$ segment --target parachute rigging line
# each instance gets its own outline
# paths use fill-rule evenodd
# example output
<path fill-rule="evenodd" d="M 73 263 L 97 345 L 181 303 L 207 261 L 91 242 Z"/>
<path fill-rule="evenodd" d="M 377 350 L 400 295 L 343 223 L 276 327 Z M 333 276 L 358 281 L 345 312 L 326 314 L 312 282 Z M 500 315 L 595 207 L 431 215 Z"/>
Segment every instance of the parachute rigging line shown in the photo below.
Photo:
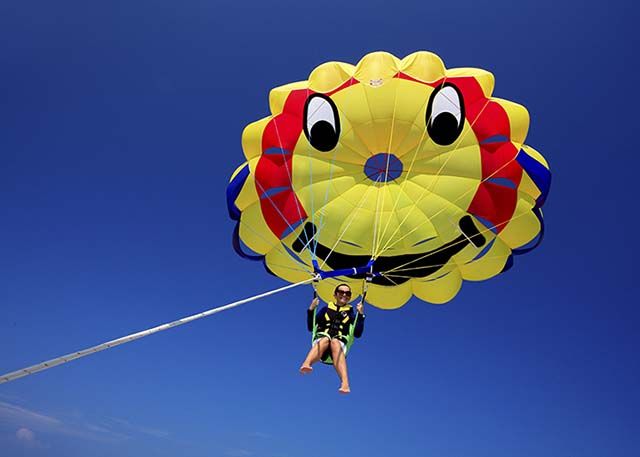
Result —
<path fill-rule="evenodd" d="M 459 147 L 463 141 L 489 104 L 489 100 L 488 99 L 470 124 L 470 128 L 457 140 L 455 145 L 450 154 L 448 154 L 443 164 L 441 164 L 435 175 L 435 179 L 429 186 L 424 188 L 418 199 L 413 202 L 411 211 L 415 210 L 419 204 L 427 194 L 427 192 L 432 193 L 435 186 L 444 168 L 451 159 L 456 151 L 460 151 Z M 413 230 L 407 233 L 391 244 L 389 244 L 401 227 L 412 213 L 408 212 L 396 229 L 391 235 L 388 240 L 378 254 L 382 253 L 396 245 L 407 237 L 416 230 L 417 227 Z M 454 204 L 459 200 L 469 193 L 468 190 L 451 202 Z M 480 181 L 480 183 L 484 182 L 490 177 L 487 177 Z M 436 215 L 440 214 L 445 208 L 437 212 Z M 405 181 L 409 178 L 409 174 L 408 172 Z M 413 161 L 411 165 L 413 167 Z M 421 223 L 419 227 L 423 225 Z M 495 173 L 499 171 L 498 169 Z"/>

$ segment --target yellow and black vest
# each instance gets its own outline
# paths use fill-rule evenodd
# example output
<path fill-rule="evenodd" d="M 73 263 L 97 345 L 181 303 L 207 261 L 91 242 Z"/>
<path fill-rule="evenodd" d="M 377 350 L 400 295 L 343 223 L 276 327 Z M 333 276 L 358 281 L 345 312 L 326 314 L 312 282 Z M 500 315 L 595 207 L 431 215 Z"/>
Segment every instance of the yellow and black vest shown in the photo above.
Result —
<path fill-rule="evenodd" d="M 358 338 L 362 335 L 364 328 L 364 315 L 355 314 L 352 305 L 340 306 L 334 303 L 328 303 L 328 305 L 316 313 L 315 310 L 308 310 L 307 315 L 307 324 L 309 331 L 312 331 L 312 340 L 324 336 L 328 336 L 332 338 L 336 338 L 345 343 L 348 349 L 353 342 L 354 337 Z"/>
<path fill-rule="evenodd" d="M 323 308 L 322 312 L 316 316 L 316 323 L 317 325 L 316 334 L 325 334 L 333 338 L 337 338 L 346 343 L 346 339 L 350 332 L 350 328 L 354 320 L 354 316 L 353 309 L 351 305 L 340 306 L 330 302 L 327 307 Z"/>

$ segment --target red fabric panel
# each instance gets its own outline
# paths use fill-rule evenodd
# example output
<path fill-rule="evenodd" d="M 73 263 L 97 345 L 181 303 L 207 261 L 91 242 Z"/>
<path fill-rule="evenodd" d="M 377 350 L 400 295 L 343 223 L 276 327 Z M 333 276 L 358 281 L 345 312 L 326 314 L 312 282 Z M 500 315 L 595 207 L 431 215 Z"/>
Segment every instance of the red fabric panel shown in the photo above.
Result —
<path fill-rule="evenodd" d="M 507 223 L 511 218 L 515 209 L 517 198 L 517 194 L 516 190 L 500 185 L 487 182 L 480 183 L 480 185 L 468 210 L 470 214 L 478 216 L 492 223 L 498 233 L 504 229 Z"/>
<path fill-rule="evenodd" d="M 302 219 L 306 218 L 306 214 L 301 206 L 296 206 L 299 202 L 293 191 L 288 190 L 272 195 L 267 198 L 261 199 L 261 206 L 263 215 L 267 224 L 273 233 L 279 238 L 292 226 Z"/>
<path fill-rule="evenodd" d="M 299 200 L 291 189 L 292 154 L 296 144 L 302 132 L 302 115 L 306 98 L 310 92 L 305 90 L 291 91 L 286 101 L 282 113 L 274 117 L 265 127 L 262 138 L 262 148 L 263 154 L 257 164 L 255 174 L 257 192 L 261 197 L 271 189 L 289 187 L 285 190 L 261 199 L 262 212 L 266 222 L 273 234 L 280 238 L 286 230 L 301 219 L 307 216 Z M 265 155 L 264 151 L 273 148 L 283 149 L 282 153 L 269 154 Z"/>
<path fill-rule="evenodd" d="M 520 183 L 522 176 L 522 169 L 515 159 L 518 153 L 517 149 L 510 141 L 480 144 L 483 182 L 480 186 L 469 208 L 469 212 L 485 219 L 495 225 L 498 232 L 504 229 L 506 223 L 513 215 L 517 201 L 517 187 Z M 507 114 L 499 104 L 483 97 L 478 99 L 467 107 L 466 117 L 471 124 L 479 144 L 490 137 L 501 136 L 510 138 L 510 126 Z M 487 181 L 495 178 L 502 178 L 510 180 L 516 188 L 512 188 Z"/>
<path fill-rule="evenodd" d="M 500 135 L 510 139 L 510 126 L 508 117 L 505 111 L 498 103 L 481 99 L 467 106 L 466 117 L 476 135 L 477 139 L 481 143 L 488 138 Z"/>
<path fill-rule="evenodd" d="M 269 155 L 263 155 L 260 159 L 257 165 L 255 174 L 256 182 L 256 190 L 261 197 L 265 192 L 272 188 L 283 187 L 291 187 L 291 181 L 290 177 L 291 169 L 291 155 L 271 154 Z"/>
<path fill-rule="evenodd" d="M 466 116 L 470 123 L 475 116 L 471 117 L 469 115 L 469 107 L 481 100 L 487 100 L 480 85 L 474 77 L 453 77 L 444 79 L 441 81 L 450 83 L 459 89 L 463 97 L 463 101 L 467 114 Z"/>
<path fill-rule="evenodd" d="M 280 148 L 289 152 L 293 151 L 302 131 L 302 124 L 301 117 L 294 116 L 285 113 L 281 113 L 270 121 L 265 128 L 263 132 L 262 143 L 262 148 L 263 152 L 268 149 L 273 148 Z"/>
<path fill-rule="evenodd" d="M 288 96 L 283 108 L 283 113 L 299 118 L 300 130 L 302 132 L 302 119 L 304 106 L 306 101 L 309 96 L 315 92 L 305 89 L 292 91 Z"/>
<path fill-rule="evenodd" d="M 359 83 L 359 81 L 353 77 L 343 83 L 342 85 L 335 89 L 327 93 L 326 95 L 332 95 L 346 88 Z"/>
<path fill-rule="evenodd" d="M 481 148 L 482 173 L 483 179 L 488 178 L 507 178 L 511 180 L 516 187 L 519 186 L 522 176 L 522 169 L 519 163 L 515 160 L 519 150 L 510 142 L 503 143 L 499 143 L 499 147 L 495 148 L 490 148 L 484 147 L 489 145 L 482 145 Z"/>

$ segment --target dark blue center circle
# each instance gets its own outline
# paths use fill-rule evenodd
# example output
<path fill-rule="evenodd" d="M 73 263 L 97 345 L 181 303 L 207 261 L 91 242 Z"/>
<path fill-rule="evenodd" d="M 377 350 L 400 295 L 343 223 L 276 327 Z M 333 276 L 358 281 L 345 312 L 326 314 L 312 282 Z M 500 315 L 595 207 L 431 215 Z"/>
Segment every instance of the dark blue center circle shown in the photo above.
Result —
<path fill-rule="evenodd" d="M 403 171 L 403 164 L 395 155 L 386 153 L 378 153 L 367 160 L 364 166 L 364 172 L 370 180 L 378 182 L 385 182 L 392 181 L 400 177 Z"/>

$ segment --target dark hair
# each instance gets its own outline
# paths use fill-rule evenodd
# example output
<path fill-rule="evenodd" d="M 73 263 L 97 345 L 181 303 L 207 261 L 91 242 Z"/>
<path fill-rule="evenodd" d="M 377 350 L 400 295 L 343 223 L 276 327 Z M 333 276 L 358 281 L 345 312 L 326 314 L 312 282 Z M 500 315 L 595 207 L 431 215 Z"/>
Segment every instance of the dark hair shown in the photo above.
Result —
<path fill-rule="evenodd" d="M 349 291 L 351 291 L 351 287 L 348 284 L 344 283 L 340 283 L 342 284 L 338 284 L 334 290 L 334 295 L 336 295 L 340 287 L 345 286 L 349 288 Z"/>

